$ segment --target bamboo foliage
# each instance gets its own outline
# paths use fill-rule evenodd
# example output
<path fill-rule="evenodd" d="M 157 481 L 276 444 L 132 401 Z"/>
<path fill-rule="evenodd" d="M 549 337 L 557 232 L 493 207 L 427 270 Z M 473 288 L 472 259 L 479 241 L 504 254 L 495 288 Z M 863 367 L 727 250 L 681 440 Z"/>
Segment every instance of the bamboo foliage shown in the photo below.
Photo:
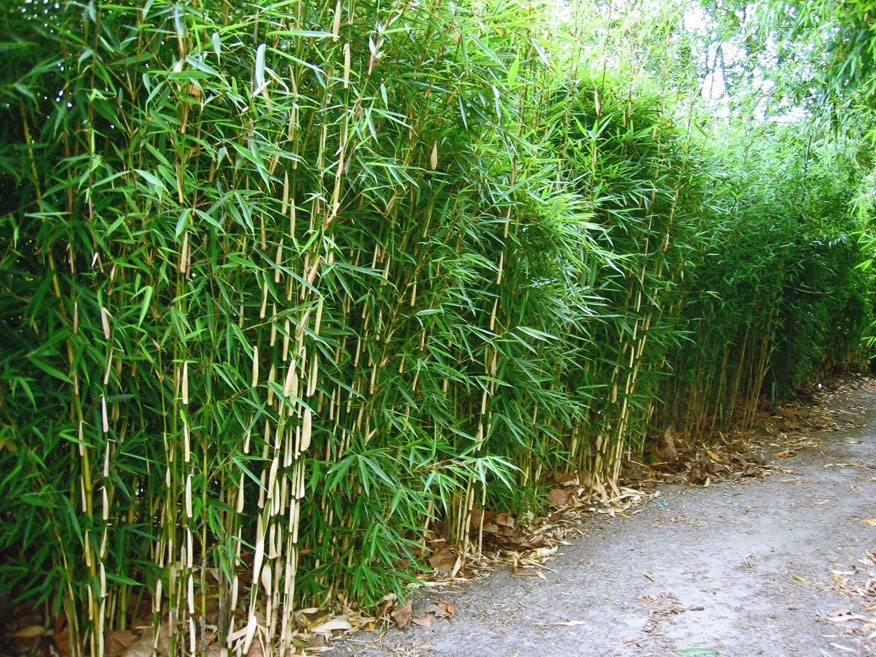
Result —
<path fill-rule="evenodd" d="M 1 585 L 23 599 L 47 600 L 66 613 L 75 654 L 103 655 L 105 631 L 128 628 L 148 610 L 155 625 L 170 628 L 172 655 L 203 653 L 204 618 L 215 619 L 222 643 L 237 656 L 259 643 L 266 654 L 288 655 L 299 607 L 377 603 L 388 591 L 401 597 L 424 564 L 426 530 L 442 534 L 458 550 L 457 570 L 482 547 L 471 521 L 488 506 L 518 512 L 534 505 L 546 473 L 584 470 L 595 496 L 614 496 L 625 456 L 641 450 L 653 431 L 673 421 L 694 435 L 752 416 L 766 380 L 794 382 L 856 359 L 856 336 L 869 317 L 851 262 L 850 217 L 832 218 L 844 189 L 827 185 L 809 192 L 807 205 L 778 227 L 770 223 L 780 197 L 745 171 L 738 142 L 717 153 L 689 130 L 693 106 L 681 117 L 666 107 L 660 79 L 624 59 L 589 67 L 583 49 L 555 43 L 542 27 L 551 9 L 534 3 L 477 5 L 348 2 L 235 4 L 205 1 L 91 4 L 14 14 L 7 47 L 11 62 L 0 78 L 3 110 L 0 288 L 3 293 L 0 461 Z M 836 290 L 811 322 L 799 291 Z M 838 166 L 839 154 L 819 149 L 825 170 Z M 828 270 L 801 264 L 814 252 Z"/>

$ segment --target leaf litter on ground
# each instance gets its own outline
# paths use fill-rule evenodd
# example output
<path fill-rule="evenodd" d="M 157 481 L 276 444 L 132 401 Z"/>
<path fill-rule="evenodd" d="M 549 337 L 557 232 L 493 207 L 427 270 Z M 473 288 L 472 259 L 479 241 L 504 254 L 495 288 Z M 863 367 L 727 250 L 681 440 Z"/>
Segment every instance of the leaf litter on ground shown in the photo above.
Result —
<path fill-rule="evenodd" d="M 865 555 L 844 569 L 834 569 L 830 571 L 831 589 L 849 600 L 851 604 L 841 609 L 835 610 L 825 616 L 825 620 L 833 624 L 839 634 L 833 637 L 853 644 L 843 646 L 857 654 L 866 655 L 876 653 L 876 551 L 867 551 Z"/>

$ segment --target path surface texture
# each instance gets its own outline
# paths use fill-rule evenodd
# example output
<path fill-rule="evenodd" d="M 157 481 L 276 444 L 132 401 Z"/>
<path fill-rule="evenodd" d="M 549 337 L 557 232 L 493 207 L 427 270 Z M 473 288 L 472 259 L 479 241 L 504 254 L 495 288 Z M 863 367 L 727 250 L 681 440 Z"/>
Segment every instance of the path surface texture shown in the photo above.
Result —
<path fill-rule="evenodd" d="M 844 396 L 839 402 L 848 414 L 859 416 L 860 428 L 810 434 L 817 444 L 785 459 L 769 455 L 770 464 L 779 467 L 768 477 L 701 487 L 662 484 L 657 495 L 628 517 L 593 517 L 584 522 L 583 535 L 564 547 L 544 571 L 546 579 L 516 576 L 508 567 L 495 570 L 488 578 L 459 587 L 416 592 L 414 600 L 414 615 L 439 598 L 456 604 L 455 618 L 401 631 L 394 629 L 379 638 L 363 632 L 328 653 L 334 656 L 365 655 L 596 657 L 698 654 L 749 657 L 876 655 L 874 615 L 876 532 L 876 393 L 871 383 Z"/>

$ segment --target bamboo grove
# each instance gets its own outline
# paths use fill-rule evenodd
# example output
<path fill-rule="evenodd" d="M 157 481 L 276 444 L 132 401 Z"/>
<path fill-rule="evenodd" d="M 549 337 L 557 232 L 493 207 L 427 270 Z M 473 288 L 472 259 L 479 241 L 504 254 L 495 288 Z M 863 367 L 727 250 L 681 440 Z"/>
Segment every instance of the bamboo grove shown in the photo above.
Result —
<path fill-rule="evenodd" d="M 586 472 L 594 496 L 614 496 L 624 460 L 670 423 L 692 440 L 752 419 L 761 394 L 786 392 L 833 369 L 858 366 L 873 306 L 855 235 L 866 218 L 849 210 L 858 171 L 848 149 L 784 123 L 704 130 L 694 105 L 670 106 L 665 75 L 629 52 L 588 60 L 584 32 L 561 38 L 553 5 L 351 0 L 263 3 L 127 1 L 7 6 L 0 97 L 0 342 L 0 589 L 65 611 L 77 654 L 102 655 L 104 631 L 127 628 L 143 607 L 172 628 L 174 654 L 195 654 L 208 590 L 219 587 L 219 635 L 236 656 L 261 640 L 272 655 L 288 655 L 295 610 L 310 605 L 373 604 L 389 591 L 401 595 L 423 567 L 424 531 L 434 529 L 455 546 L 462 561 L 482 549 L 471 519 L 485 508 L 518 511 L 538 505 L 546 472 Z"/>

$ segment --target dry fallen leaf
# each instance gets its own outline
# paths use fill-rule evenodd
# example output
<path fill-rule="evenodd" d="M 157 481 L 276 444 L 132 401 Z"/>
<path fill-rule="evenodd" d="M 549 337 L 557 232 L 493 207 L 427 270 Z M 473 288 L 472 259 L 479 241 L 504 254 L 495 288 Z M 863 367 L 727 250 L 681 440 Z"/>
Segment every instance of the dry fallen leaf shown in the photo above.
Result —
<path fill-rule="evenodd" d="M 540 559 L 544 559 L 553 555 L 557 553 L 559 547 L 555 545 L 551 547 L 544 547 L 538 548 L 531 553 L 530 556 L 531 558 Z"/>
<path fill-rule="evenodd" d="M 320 633 L 329 634 L 333 631 L 348 630 L 352 630 L 352 625 L 346 620 L 342 618 L 337 618 L 328 621 L 317 626 L 310 630 L 314 633 Z"/>
<path fill-rule="evenodd" d="M 496 514 L 495 519 L 495 523 L 498 525 L 507 527 L 514 528 L 516 523 L 514 517 L 510 514 L 505 512 Z"/>
<path fill-rule="evenodd" d="M 588 621 L 580 620 L 575 620 L 571 621 L 555 622 L 547 623 L 548 625 L 572 627 L 586 625 Z"/>
<path fill-rule="evenodd" d="M 430 627 L 434 624 L 431 616 L 424 616 L 422 617 L 415 617 L 411 619 L 411 622 L 417 625 L 424 627 Z"/>
<path fill-rule="evenodd" d="M 839 615 L 827 617 L 827 620 L 835 623 L 839 623 L 851 621 L 866 621 L 870 620 L 865 616 L 848 614 L 850 615 L 841 614 Z"/>
<path fill-rule="evenodd" d="M 865 523 L 872 526 L 876 526 L 876 518 L 872 519 L 864 519 L 861 521 Z"/>
<path fill-rule="evenodd" d="M 306 642 L 308 649 L 320 649 L 325 646 L 326 640 L 325 636 L 321 634 L 313 634 Z"/>
<path fill-rule="evenodd" d="M 452 618 L 455 614 L 455 603 L 449 602 L 443 600 L 439 600 L 438 603 L 431 603 L 425 607 L 425 613 L 431 613 L 437 618 Z"/>
<path fill-rule="evenodd" d="M 571 491 L 558 488 L 554 488 L 549 491 L 547 497 L 549 503 L 557 507 L 561 507 L 568 504 L 571 496 Z"/>
<path fill-rule="evenodd" d="M 138 640 L 133 643 L 122 653 L 124 657 L 152 657 L 154 632 L 153 628 L 149 627 L 143 633 Z"/>
<path fill-rule="evenodd" d="M 47 631 L 46 628 L 41 625 L 29 625 L 9 635 L 9 638 L 22 639 L 40 637 Z"/>
<path fill-rule="evenodd" d="M 223 657 L 227 649 L 219 642 L 215 642 L 208 645 L 206 653 L 206 657 Z"/>
<path fill-rule="evenodd" d="M 69 627 L 66 623 L 62 626 L 58 623 L 56 623 L 56 630 L 53 638 L 56 649 L 61 657 L 71 657 L 72 653 L 72 648 L 70 644 Z"/>
<path fill-rule="evenodd" d="M 549 473 L 549 479 L 560 485 L 574 485 L 578 483 L 578 476 L 574 473 L 566 473 L 557 471 Z"/>
<path fill-rule="evenodd" d="M 396 624 L 401 629 L 405 629 L 410 625 L 412 614 L 412 604 L 410 600 L 402 607 L 398 607 L 390 615 Z"/>
<path fill-rule="evenodd" d="M 429 558 L 429 562 L 433 569 L 437 571 L 440 576 L 446 576 L 451 574 L 454 569 L 457 559 L 457 555 L 449 548 L 445 547 L 432 554 Z"/>
<path fill-rule="evenodd" d="M 115 657 L 121 655 L 133 644 L 138 640 L 138 635 L 129 631 L 110 631 L 105 634 L 105 652 L 108 657 Z"/>
<path fill-rule="evenodd" d="M 157 648 L 158 655 L 166 656 L 170 654 L 170 627 L 168 623 L 164 622 L 159 626 Z"/>
<path fill-rule="evenodd" d="M 265 652 L 261 644 L 261 640 L 257 637 L 252 643 L 249 649 L 246 654 L 246 657 L 264 657 Z"/>
<path fill-rule="evenodd" d="M 311 615 L 316 614 L 320 612 L 320 609 L 317 607 L 307 607 L 309 608 L 304 608 L 299 610 L 299 614 L 300 613 L 307 615 Z"/>
<path fill-rule="evenodd" d="M 152 657 L 153 653 L 153 644 L 155 636 L 153 627 L 147 626 L 143 631 L 139 638 L 127 647 L 122 654 L 123 657 Z M 157 647 L 157 653 L 161 656 L 165 656 L 169 654 L 169 645 L 170 631 L 168 623 L 164 622 L 159 628 Z"/>
<path fill-rule="evenodd" d="M 445 611 L 448 618 L 453 618 L 455 614 L 456 608 L 455 603 L 449 602 L 443 600 L 439 600 L 439 603 Z"/>

